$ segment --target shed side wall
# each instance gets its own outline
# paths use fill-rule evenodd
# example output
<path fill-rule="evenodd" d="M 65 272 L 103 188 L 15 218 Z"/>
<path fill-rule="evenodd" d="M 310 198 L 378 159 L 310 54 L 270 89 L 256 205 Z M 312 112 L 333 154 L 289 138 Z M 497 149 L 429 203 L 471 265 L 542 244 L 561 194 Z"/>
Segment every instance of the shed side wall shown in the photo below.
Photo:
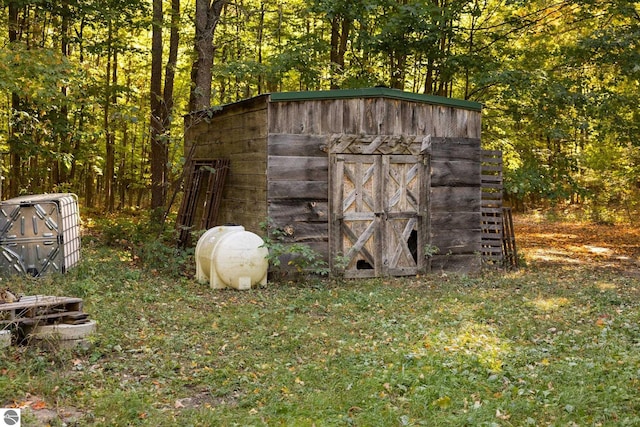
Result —
<path fill-rule="evenodd" d="M 185 122 L 185 156 L 190 153 L 192 144 L 197 145 L 193 151 L 193 159 L 226 158 L 230 160 L 230 167 L 226 180 L 218 216 L 218 224 L 236 223 L 243 226 L 249 231 L 262 235 L 261 224 L 267 218 L 267 183 L 266 179 L 267 161 L 267 98 L 263 96 L 244 102 L 238 103 L 214 112 L 210 117 L 203 113 L 188 116 Z"/>
<path fill-rule="evenodd" d="M 430 194 L 431 210 L 431 245 L 439 251 L 432 259 L 431 270 L 466 271 L 479 268 L 482 230 L 480 204 L 481 193 L 480 182 L 480 139 L 472 138 L 433 138 L 431 150 L 431 190 Z"/>

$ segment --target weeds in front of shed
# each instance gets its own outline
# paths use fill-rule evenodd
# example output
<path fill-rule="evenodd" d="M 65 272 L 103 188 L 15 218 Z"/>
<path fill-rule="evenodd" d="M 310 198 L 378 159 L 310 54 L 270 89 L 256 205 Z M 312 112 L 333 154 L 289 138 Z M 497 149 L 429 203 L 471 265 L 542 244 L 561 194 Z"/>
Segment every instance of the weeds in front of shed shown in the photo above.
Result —
<path fill-rule="evenodd" d="M 162 223 L 154 222 L 152 214 L 142 214 L 125 219 L 119 218 L 107 218 L 96 220 L 92 234 L 97 235 L 102 242 L 112 247 L 121 249 L 126 252 L 126 256 L 133 263 L 158 273 L 176 276 L 189 275 L 194 266 L 194 247 L 182 248 L 177 245 L 177 231 L 167 222 Z M 192 236 L 192 241 L 196 241 L 202 231 L 193 231 Z"/>
<path fill-rule="evenodd" d="M 261 229 L 265 232 L 264 245 L 269 251 L 268 259 L 272 273 L 283 278 L 293 272 L 296 277 L 302 277 L 306 275 L 319 276 L 327 276 L 330 270 L 328 264 L 320 253 L 304 243 L 295 243 L 287 241 L 288 234 L 286 230 L 278 228 L 270 219 L 260 224 Z M 283 261 L 287 267 L 282 266 Z"/>
<path fill-rule="evenodd" d="M 429 244 L 426 244 L 423 249 L 425 258 L 430 258 L 440 253 L 440 249 L 437 246 Z"/>

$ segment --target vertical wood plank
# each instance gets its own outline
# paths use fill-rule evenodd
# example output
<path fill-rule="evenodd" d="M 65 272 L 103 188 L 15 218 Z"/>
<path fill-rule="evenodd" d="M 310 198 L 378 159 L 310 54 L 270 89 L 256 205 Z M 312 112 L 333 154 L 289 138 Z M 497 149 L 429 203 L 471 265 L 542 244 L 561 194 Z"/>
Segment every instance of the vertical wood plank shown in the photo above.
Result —
<path fill-rule="evenodd" d="M 417 251 L 419 260 L 424 263 L 420 265 L 422 271 L 431 271 L 431 257 L 425 253 L 426 247 L 431 248 L 432 243 L 431 240 L 431 203 L 429 195 L 431 186 L 430 172 L 430 164 L 431 156 L 427 154 L 422 158 L 424 167 L 421 168 L 420 207 L 420 221 L 421 225 L 418 231 L 418 246 Z"/>
<path fill-rule="evenodd" d="M 329 181 L 330 185 L 329 207 L 330 211 L 329 227 L 330 239 L 330 252 L 331 256 L 329 262 L 335 270 L 334 257 L 339 255 L 345 256 L 344 252 L 341 227 L 343 212 L 342 208 L 343 204 L 343 196 L 342 181 L 344 162 L 340 160 L 340 155 L 330 155 L 330 177 Z"/>

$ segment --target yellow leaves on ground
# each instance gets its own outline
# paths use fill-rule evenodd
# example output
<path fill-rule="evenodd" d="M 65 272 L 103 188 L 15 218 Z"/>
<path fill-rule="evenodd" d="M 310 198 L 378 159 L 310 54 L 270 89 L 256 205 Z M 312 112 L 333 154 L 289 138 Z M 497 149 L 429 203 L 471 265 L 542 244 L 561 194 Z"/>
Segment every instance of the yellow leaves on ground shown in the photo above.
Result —
<path fill-rule="evenodd" d="M 451 398 L 448 396 L 442 396 L 433 402 L 433 405 L 438 407 L 441 409 L 446 409 L 450 407 L 451 405 Z"/>
<path fill-rule="evenodd" d="M 569 304 L 570 303 L 569 299 L 562 297 L 556 297 L 552 298 L 539 298 L 533 301 L 533 305 L 539 310 L 545 312 L 552 312 L 556 310 Z"/>
<path fill-rule="evenodd" d="M 434 341 L 424 343 L 424 348 L 440 348 L 445 352 L 459 355 L 463 355 L 476 360 L 492 372 L 499 372 L 502 368 L 502 359 L 509 352 L 510 348 L 509 342 L 499 336 L 492 326 L 467 321 L 462 323 L 459 327 L 450 331 L 442 331 Z"/>

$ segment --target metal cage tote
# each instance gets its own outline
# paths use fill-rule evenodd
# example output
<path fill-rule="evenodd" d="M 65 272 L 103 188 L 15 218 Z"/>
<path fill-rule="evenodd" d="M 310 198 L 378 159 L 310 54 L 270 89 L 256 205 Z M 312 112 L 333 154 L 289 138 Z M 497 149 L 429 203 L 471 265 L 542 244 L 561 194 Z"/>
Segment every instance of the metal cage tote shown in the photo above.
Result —
<path fill-rule="evenodd" d="M 54 272 L 64 273 L 80 261 L 80 226 L 77 195 L 70 193 L 47 194 L 23 196 L 0 202 L 0 274 L 6 275 L 20 273 L 37 277 Z"/>

